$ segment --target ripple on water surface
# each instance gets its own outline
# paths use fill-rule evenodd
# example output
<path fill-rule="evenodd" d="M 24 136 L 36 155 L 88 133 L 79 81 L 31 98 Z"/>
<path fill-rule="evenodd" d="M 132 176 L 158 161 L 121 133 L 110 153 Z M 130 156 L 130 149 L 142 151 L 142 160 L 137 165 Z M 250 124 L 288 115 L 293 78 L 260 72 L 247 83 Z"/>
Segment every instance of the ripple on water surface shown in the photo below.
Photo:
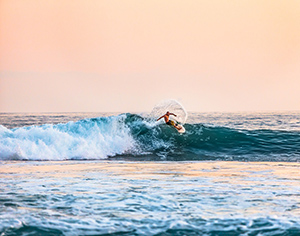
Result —
<path fill-rule="evenodd" d="M 267 163 L 215 162 L 122 162 L 115 161 L 82 162 L 70 161 L 66 162 L 3 162 L 0 168 L 0 220 L 0 235 L 99 235 L 103 234 L 116 235 L 300 235 L 299 169 L 300 163 Z"/>

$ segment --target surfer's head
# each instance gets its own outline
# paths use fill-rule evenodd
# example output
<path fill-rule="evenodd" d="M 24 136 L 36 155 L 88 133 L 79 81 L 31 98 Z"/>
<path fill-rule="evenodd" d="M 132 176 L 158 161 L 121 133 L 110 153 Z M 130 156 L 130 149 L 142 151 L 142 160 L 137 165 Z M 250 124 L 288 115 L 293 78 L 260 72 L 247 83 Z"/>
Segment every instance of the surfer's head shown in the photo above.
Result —
<path fill-rule="evenodd" d="M 169 111 L 167 111 L 166 114 L 169 115 Z"/>

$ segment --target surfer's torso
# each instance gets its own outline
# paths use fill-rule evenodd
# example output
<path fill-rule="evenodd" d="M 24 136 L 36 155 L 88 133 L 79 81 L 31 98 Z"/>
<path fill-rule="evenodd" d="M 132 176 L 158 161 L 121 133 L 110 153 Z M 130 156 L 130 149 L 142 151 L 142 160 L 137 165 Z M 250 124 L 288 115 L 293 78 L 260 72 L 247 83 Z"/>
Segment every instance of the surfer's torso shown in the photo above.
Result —
<path fill-rule="evenodd" d="M 164 117 L 165 123 L 169 124 L 167 123 L 170 122 L 169 115 L 165 114 Z"/>

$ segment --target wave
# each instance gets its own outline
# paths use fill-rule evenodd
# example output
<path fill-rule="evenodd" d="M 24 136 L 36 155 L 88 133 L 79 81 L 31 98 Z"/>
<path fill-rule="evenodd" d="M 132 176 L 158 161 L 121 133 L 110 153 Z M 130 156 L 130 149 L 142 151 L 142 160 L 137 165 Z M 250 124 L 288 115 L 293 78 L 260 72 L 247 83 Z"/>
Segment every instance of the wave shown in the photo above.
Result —
<path fill-rule="evenodd" d="M 116 116 L 93 118 L 61 124 L 47 124 L 39 126 L 33 126 L 10 129 L 0 126 L 0 160 L 54 160 L 95 159 L 118 158 L 138 160 L 230 160 L 266 161 L 300 161 L 300 132 L 296 131 L 264 130 L 243 130 L 224 127 L 214 127 L 201 124 L 185 124 L 186 133 L 180 135 L 174 128 L 134 114 L 127 113 Z"/>

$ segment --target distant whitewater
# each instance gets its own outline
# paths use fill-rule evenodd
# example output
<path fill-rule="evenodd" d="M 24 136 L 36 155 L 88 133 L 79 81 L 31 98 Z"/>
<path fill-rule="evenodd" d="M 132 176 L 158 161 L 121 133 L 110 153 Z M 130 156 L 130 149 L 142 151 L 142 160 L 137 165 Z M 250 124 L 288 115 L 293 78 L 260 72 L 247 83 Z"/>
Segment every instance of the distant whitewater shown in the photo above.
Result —
<path fill-rule="evenodd" d="M 181 135 L 172 127 L 166 125 L 162 122 L 156 122 L 152 119 L 135 114 L 126 113 L 118 115 L 94 118 L 88 118 L 65 123 L 22 126 L 9 129 L 0 124 L 0 160 L 79 160 L 117 158 L 139 160 L 207 160 L 236 160 L 259 161 L 300 161 L 300 117 L 299 113 L 285 114 L 209 114 L 193 113 L 185 125 L 186 133 Z M 12 116 L 1 114 L 2 125 L 8 123 Z M 18 126 L 32 115 L 25 116 L 15 120 L 15 126 Z M 65 119 L 69 114 L 63 114 L 61 119 Z"/>

